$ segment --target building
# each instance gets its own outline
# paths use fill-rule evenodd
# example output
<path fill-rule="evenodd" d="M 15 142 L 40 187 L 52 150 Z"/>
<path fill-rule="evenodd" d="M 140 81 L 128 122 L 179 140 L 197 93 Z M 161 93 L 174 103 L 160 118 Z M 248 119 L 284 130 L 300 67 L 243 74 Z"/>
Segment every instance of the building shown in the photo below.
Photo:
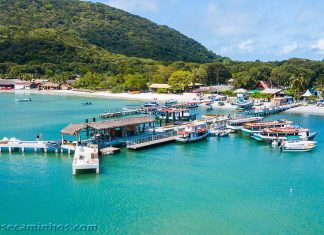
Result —
<path fill-rule="evenodd" d="M 268 84 L 264 81 L 259 81 L 256 87 L 256 89 L 263 90 L 269 89 L 269 88 Z"/>
<path fill-rule="evenodd" d="M 293 102 L 293 98 L 289 96 L 284 96 L 286 97 L 277 97 L 272 99 L 271 101 L 272 105 L 277 106 L 279 106 L 292 103 Z"/>
<path fill-rule="evenodd" d="M 105 121 L 86 123 L 75 124 L 71 124 L 61 130 L 62 139 L 62 143 L 65 143 L 64 137 L 65 135 L 76 136 L 77 141 L 81 141 L 81 135 L 85 132 L 86 137 L 93 136 L 100 146 L 104 146 L 106 144 L 118 144 L 122 141 L 126 141 L 130 137 L 137 136 L 146 132 L 148 128 L 154 128 L 154 121 L 151 117 L 147 116 L 140 116 L 138 117 L 133 117 L 117 119 Z"/>
<path fill-rule="evenodd" d="M 60 89 L 60 85 L 56 83 L 50 82 L 46 82 L 44 83 L 43 83 L 40 85 L 40 89 L 43 90 L 58 90 Z"/>
<path fill-rule="evenodd" d="M 11 90 L 15 88 L 15 81 L 18 81 L 14 79 L 1 79 L 0 82 L 0 90 Z"/>
<path fill-rule="evenodd" d="M 270 95 L 270 98 L 274 98 L 280 96 L 284 96 L 283 89 L 273 88 L 267 88 L 269 89 L 265 89 L 260 92 L 261 94 L 265 94 Z"/>
<path fill-rule="evenodd" d="M 160 89 L 165 89 L 168 93 L 170 92 L 172 87 L 171 86 L 167 84 L 154 83 L 150 85 L 149 86 L 149 90 L 152 92 L 156 92 Z"/>

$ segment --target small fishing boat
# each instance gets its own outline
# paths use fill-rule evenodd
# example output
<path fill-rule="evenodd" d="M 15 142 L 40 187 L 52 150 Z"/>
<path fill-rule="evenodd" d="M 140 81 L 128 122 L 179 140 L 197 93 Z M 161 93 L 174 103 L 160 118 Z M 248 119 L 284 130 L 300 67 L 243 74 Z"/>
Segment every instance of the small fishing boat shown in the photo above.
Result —
<path fill-rule="evenodd" d="M 189 102 L 187 103 L 183 106 L 186 106 L 184 107 L 189 109 L 196 108 L 198 107 L 198 103 L 196 102 Z"/>
<path fill-rule="evenodd" d="M 219 101 L 218 104 L 220 106 L 224 106 L 226 104 L 222 101 Z"/>
<path fill-rule="evenodd" d="M 247 123 L 258 122 L 263 120 L 263 117 L 244 117 L 242 118 L 235 119 L 233 120 L 229 120 L 226 126 L 229 130 L 230 129 L 235 132 L 240 130 L 242 129 L 244 124 Z"/>
<path fill-rule="evenodd" d="M 179 129 L 177 133 L 178 135 L 179 136 L 175 139 L 177 142 L 184 143 L 188 143 L 198 141 L 207 138 L 208 134 L 209 136 L 209 131 L 207 128 L 207 124 L 203 122 L 194 122 L 187 125 L 183 128 Z"/>
<path fill-rule="evenodd" d="M 270 142 L 276 140 L 276 141 L 283 140 L 314 140 L 317 134 L 317 132 L 310 133 L 309 129 L 304 128 L 286 127 L 279 127 L 275 128 L 266 128 L 260 133 L 256 133 L 251 136 L 253 138 L 258 141 Z"/>
<path fill-rule="evenodd" d="M 237 109 L 236 107 L 237 111 L 242 111 L 250 109 L 253 107 L 253 101 L 249 100 L 245 101 L 240 101 L 236 103 Z"/>
<path fill-rule="evenodd" d="M 255 100 L 253 104 L 255 106 L 260 106 L 264 104 L 265 103 L 260 100 Z"/>
<path fill-rule="evenodd" d="M 228 136 L 231 131 L 230 129 L 215 129 L 211 128 L 210 130 L 210 134 L 214 136 L 221 137 Z"/>
<path fill-rule="evenodd" d="M 302 140 L 300 141 L 282 141 L 279 147 L 280 150 L 286 152 L 305 152 L 310 151 L 316 147 L 317 142 L 315 141 Z"/>
<path fill-rule="evenodd" d="M 143 108 L 149 111 L 156 111 L 159 106 L 159 104 L 155 101 L 151 101 L 153 102 L 146 102 L 142 105 L 142 109 Z"/>
<path fill-rule="evenodd" d="M 177 104 L 177 100 L 173 99 L 170 99 L 165 102 L 165 106 L 171 106 Z"/>
<path fill-rule="evenodd" d="M 254 134 L 262 133 L 263 129 L 268 128 L 287 127 L 292 127 L 293 122 L 283 119 L 282 120 L 270 121 L 261 122 L 251 123 L 246 123 L 244 124 L 242 130 L 241 128 L 241 133 L 246 136 L 251 136 Z"/>
<path fill-rule="evenodd" d="M 30 102 L 33 100 L 30 98 L 27 98 L 23 99 L 14 99 L 18 102 Z"/>
<path fill-rule="evenodd" d="M 93 105 L 92 104 L 92 102 L 90 100 L 88 103 L 88 101 L 80 104 L 83 106 Z"/>

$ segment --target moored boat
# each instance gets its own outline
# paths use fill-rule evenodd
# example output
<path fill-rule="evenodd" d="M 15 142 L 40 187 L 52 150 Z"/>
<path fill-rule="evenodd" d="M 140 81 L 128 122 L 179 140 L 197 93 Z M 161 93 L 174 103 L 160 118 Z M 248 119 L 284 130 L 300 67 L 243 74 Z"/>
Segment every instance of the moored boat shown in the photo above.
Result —
<path fill-rule="evenodd" d="M 281 151 L 288 152 L 305 152 L 310 151 L 316 147 L 317 142 L 315 141 L 308 141 L 303 140 L 299 141 L 282 141 L 282 142 L 279 147 Z"/>
<path fill-rule="evenodd" d="M 252 123 L 246 123 L 244 124 L 242 130 L 241 128 L 241 133 L 246 136 L 252 136 L 253 134 L 262 133 L 263 129 L 267 128 L 286 127 L 292 127 L 290 126 L 294 123 L 291 121 L 286 120 L 282 119 L 284 120 L 269 121 Z"/>
<path fill-rule="evenodd" d="M 304 128 L 286 127 L 279 127 L 275 128 L 266 128 L 260 133 L 256 133 L 252 135 L 252 139 L 253 138 L 258 141 L 270 142 L 276 140 L 276 141 L 283 140 L 294 140 L 292 139 L 299 140 L 313 140 L 317 134 L 317 132 L 310 133 L 309 129 Z"/>
<path fill-rule="evenodd" d="M 221 137 L 228 136 L 231 131 L 230 129 L 217 129 L 211 128 L 210 130 L 210 134 L 214 136 Z"/>
<path fill-rule="evenodd" d="M 30 102 L 33 100 L 30 98 L 27 98 L 23 99 L 14 99 L 18 102 Z"/>
<path fill-rule="evenodd" d="M 189 102 L 184 105 L 185 107 L 185 108 L 191 109 L 192 108 L 197 108 L 198 107 L 198 103 L 196 102 Z"/>
<path fill-rule="evenodd" d="M 155 115 L 157 119 L 173 121 L 184 121 L 193 120 L 195 119 L 195 115 L 190 114 L 188 110 L 188 109 L 167 108 L 166 108 L 160 108 L 162 109 L 158 109 L 155 113 Z"/>
<path fill-rule="evenodd" d="M 208 134 L 209 136 L 209 131 L 207 127 L 207 124 L 203 122 L 198 122 L 196 123 L 194 122 L 187 125 L 183 128 L 178 130 L 177 135 L 178 133 L 178 137 L 175 139 L 177 142 L 184 143 L 188 143 L 198 141 L 207 138 Z"/>
<path fill-rule="evenodd" d="M 171 106 L 177 104 L 177 100 L 173 99 L 170 99 L 165 102 L 165 106 Z"/>
<path fill-rule="evenodd" d="M 263 120 L 263 117 L 245 117 L 236 119 L 232 120 L 229 120 L 227 123 L 226 127 L 231 130 L 236 132 L 242 129 L 244 124 L 247 123 L 258 122 Z"/>

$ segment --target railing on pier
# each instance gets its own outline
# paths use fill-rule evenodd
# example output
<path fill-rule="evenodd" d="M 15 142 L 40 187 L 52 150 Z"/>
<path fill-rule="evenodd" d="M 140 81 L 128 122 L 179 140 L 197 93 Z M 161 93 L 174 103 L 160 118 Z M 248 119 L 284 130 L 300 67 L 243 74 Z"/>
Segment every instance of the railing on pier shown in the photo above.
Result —
<path fill-rule="evenodd" d="M 168 141 L 170 141 L 172 138 L 177 136 L 177 132 L 173 130 L 165 132 L 164 133 L 154 134 L 150 136 L 140 138 L 132 140 L 126 141 L 126 145 L 128 148 L 135 145 L 142 146 L 144 146 L 145 145 L 142 144 L 147 143 L 145 146 L 146 146 L 150 145 L 149 142 L 151 142 L 155 144 L 162 143 Z"/>

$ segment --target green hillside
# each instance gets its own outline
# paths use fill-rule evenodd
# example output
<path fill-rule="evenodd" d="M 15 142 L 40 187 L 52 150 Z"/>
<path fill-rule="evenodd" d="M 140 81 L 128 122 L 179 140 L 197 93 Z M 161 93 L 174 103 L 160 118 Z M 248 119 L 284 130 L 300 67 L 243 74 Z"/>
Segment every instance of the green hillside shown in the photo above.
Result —
<path fill-rule="evenodd" d="M 210 62 L 220 57 L 209 51 L 199 43 L 189 38 L 175 30 L 165 26 L 160 26 L 144 18 L 130 14 L 124 11 L 102 4 L 85 2 L 74 0 L 32 0 L 28 1 L 16 0 L 0 0 L 0 25 L 4 28 L 10 30 L 11 34 L 29 32 L 36 29 L 53 29 L 64 32 L 68 31 L 88 43 L 106 49 L 110 52 L 136 57 L 147 58 L 162 61 L 178 61 L 203 62 Z"/>

